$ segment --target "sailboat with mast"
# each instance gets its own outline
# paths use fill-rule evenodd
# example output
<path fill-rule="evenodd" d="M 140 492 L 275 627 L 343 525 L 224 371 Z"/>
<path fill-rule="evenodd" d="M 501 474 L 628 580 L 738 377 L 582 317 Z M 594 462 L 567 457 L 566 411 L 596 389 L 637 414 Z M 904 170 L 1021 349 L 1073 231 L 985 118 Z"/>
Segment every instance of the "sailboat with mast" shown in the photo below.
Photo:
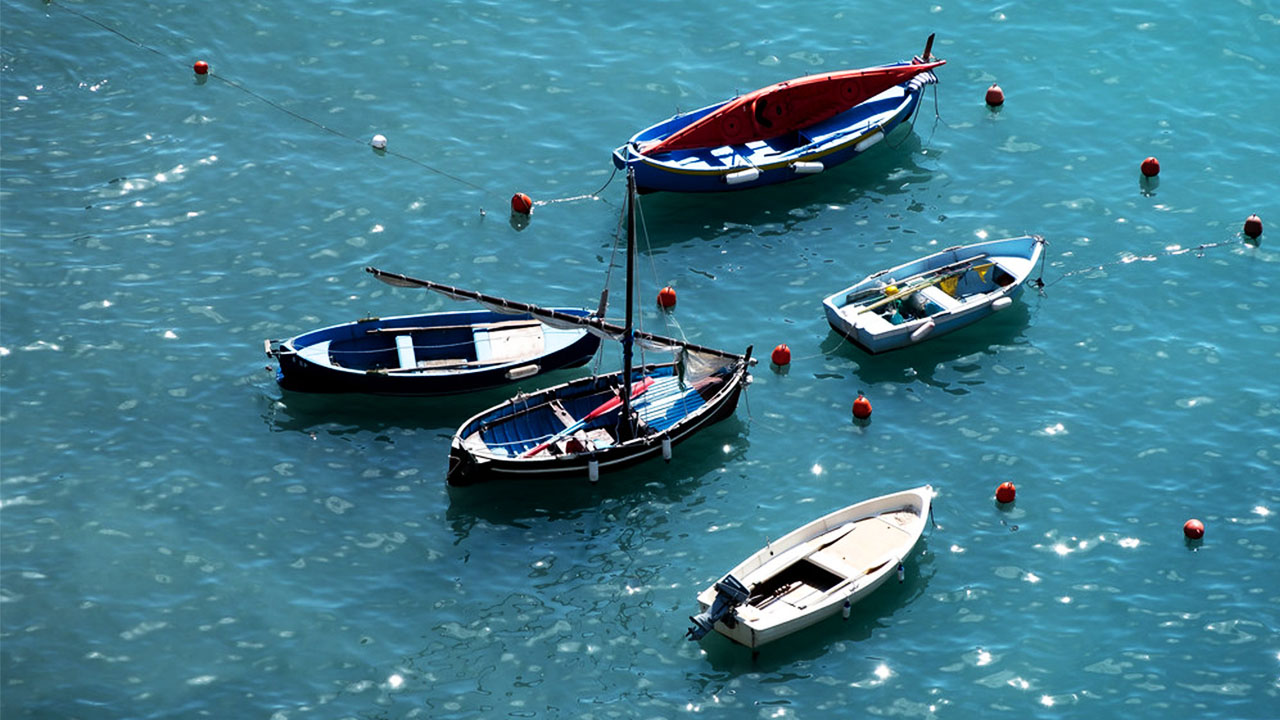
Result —
<path fill-rule="evenodd" d="M 638 330 L 635 326 L 636 187 L 634 174 L 629 172 L 627 193 L 626 296 L 625 322 L 620 326 L 596 316 L 579 316 L 530 306 L 524 309 L 548 324 L 584 327 L 591 333 L 622 344 L 622 370 L 582 378 L 531 393 L 522 393 L 465 421 L 452 437 L 447 482 L 457 487 L 492 480 L 580 476 L 596 482 L 601 474 L 662 456 L 669 461 L 675 445 L 734 413 L 741 393 L 751 383 L 752 347 L 738 354 Z M 393 286 L 427 288 L 452 295 L 438 285 L 374 268 L 365 270 Z M 673 352 L 675 360 L 658 364 L 635 363 L 635 344 L 647 350 Z"/>

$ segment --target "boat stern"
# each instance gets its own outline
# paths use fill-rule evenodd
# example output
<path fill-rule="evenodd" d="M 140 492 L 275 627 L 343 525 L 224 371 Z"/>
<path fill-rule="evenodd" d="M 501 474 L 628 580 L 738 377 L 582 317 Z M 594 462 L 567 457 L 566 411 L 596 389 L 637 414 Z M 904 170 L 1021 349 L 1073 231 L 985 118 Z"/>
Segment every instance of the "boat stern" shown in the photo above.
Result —
<path fill-rule="evenodd" d="M 446 481 L 448 485 L 457 487 L 471 485 L 481 481 L 483 474 L 481 467 L 483 462 L 463 447 L 459 440 L 456 436 L 451 446 L 446 475 Z"/>

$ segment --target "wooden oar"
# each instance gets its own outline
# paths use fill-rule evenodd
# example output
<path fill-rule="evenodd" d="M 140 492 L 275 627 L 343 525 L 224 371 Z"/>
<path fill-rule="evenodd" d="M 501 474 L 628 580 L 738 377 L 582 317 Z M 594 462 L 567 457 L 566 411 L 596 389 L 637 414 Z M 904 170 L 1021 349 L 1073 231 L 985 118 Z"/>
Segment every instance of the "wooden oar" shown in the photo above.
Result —
<path fill-rule="evenodd" d="M 448 361 L 435 361 L 440 364 L 430 364 L 411 367 L 389 368 L 381 368 L 366 370 L 367 374 L 393 374 L 434 371 L 444 371 L 504 364 L 490 361 L 457 359 Z"/>
<path fill-rule="evenodd" d="M 550 439 L 521 455 L 522 459 L 536 455 L 561 439 L 579 430 L 592 420 L 618 407 L 622 402 L 621 393 L 608 400 L 576 422 L 553 435 Z M 631 398 L 633 399 L 647 390 L 654 382 L 653 377 L 645 377 L 644 379 L 633 384 L 631 388 Z"/>
<path fill-rule="evenodd" d="M 980 253 L 980 254 L 967 258 L 949 263 L 932 269 L 923 271 L 907 277 L 898 280 L 899 283 L 907 283 L 913 280 L 937 274 L 946 273 L 959 270 L 962 268 L 967 269 L 974 263 L 978 261 L 989 257 L 989 253 Z"/>
<path fill-rule="evenodd" d="M 540 321 L 535 320 L 518 320 L 498 321 L 490 323 L 449 325 L 398 327 L 385 327 L 366 329 L 366 334 L 400 334 L 423 331 L 469 329 L 504 329 L 524 327 L 534 327 L 540 325 Z"/>
<path fill-rule="evenodd" d="M 882 306 L 896 300 L 902 299 L 928 287 L 938 284 L 949 278 L 958 276 L 968 271 L 982 266 L 969 266 L 958 268 L 952 271 L 941 274 L 881 299 L 871 304 L 858 309 L 857 314 L 877 309 Z"/>
<path fill-rule="evenodd" d="M 938 284 L 949 276 L 941 275 L 908 288 L 904 289 L 868 305 L 858 309 L 858 314 L 875 310 L 889 303 L 909 296 L 923 289 Z"/>

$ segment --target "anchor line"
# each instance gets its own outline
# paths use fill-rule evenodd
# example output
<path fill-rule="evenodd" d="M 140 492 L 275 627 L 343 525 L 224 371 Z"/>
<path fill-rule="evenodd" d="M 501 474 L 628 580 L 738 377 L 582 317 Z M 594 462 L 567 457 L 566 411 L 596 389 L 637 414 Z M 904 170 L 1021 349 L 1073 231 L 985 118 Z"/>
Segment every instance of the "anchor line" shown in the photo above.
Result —
<path fill-rule="evenodd" d="M 1045 296 L 1044 290 L 1045 284 L 1043 279 L 1044 275 L 1044 271 L 1048 253 L 1043 251 L 1041 255 L 1040 271 L 1038 276 L 1033 282 L 1033 286 L 1036 287 L 1037 291 L 1042 297 Z M 1043 244 L 1047 247 L 1049 241 L 1045 240 Z"/>
<path fill-rule="evenodd" d="M 586 199 L 602 201 L 601 194 L 611 183 L 617 174 L 617 167 L 615 166 L 609 177 L 601 187 L 592 193 L 553 199 L 535 201 L 533 205 L 544 205 L 582 200 Z"/>
<path fill-rule="evenodd" d="M 896 145 L 889 146 L 896 150 L 903 146 L 914 131 L 915 124 L 920 114 L 921 104 L 919 102 L 912 113 L 909 124 L 909 132 L 903 135 Z M 935 123 L 930 133 L 930 137 L 923 144 L 927 145 L 936 131 L 937 125 L 936 121 L 940 119 L 937 96 L 938 87 L 936 83 L 932 85 L 935 109 Z"/>
<path fill-rule="evenodd" d="M 1047 283 L 1043 282 L 1043 266 L 1041 274 L 1041 279 L 1037 279 L 1036 284 L 1043 296 L 1043 290 L 1069 277 L 1088 272 L 1094 272 L 1121 265 L 1127 265 L 1137 261 L 1153 262 L 1159 259 L 1162 255 L 1154 254 L 1127 257 L 1115 261 L 1087 266 L 1066 272 L 1052 281 Z M 1241 239 L 1200 244 L 1194 247 L 1181 248 L 1164 252 L 1163 256 L 1170 257 L 1194 253 L 1197 258 L 1204 257 L 1205 251 L 1213 248 L 1230 246 L 1243 243 Z"/>

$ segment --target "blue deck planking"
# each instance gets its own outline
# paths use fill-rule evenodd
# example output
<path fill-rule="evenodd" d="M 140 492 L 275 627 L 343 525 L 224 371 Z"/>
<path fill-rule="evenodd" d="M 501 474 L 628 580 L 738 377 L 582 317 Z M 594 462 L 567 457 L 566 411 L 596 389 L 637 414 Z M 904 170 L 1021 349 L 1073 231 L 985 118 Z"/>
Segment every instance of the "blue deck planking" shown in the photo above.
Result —
<path fill-rule="evenodd" d="M 663 432 L 704 405 L 706 401 L 691 385 L 682 384 L 678 376 L 659 377 L 633 404 L 642 421 L 654 432 Z M 528 413 L 519 413 L 486 429 L 482 435 L 487 446 L 495 451 L 517 456 L 544 441 L 564 426 L 547 408 Z M 610 424 L 618 414 L 614 411 L 593 422 L 591 426 L 602 427 Z M 575 417 L 586 413 L 573 411 Z"/>

